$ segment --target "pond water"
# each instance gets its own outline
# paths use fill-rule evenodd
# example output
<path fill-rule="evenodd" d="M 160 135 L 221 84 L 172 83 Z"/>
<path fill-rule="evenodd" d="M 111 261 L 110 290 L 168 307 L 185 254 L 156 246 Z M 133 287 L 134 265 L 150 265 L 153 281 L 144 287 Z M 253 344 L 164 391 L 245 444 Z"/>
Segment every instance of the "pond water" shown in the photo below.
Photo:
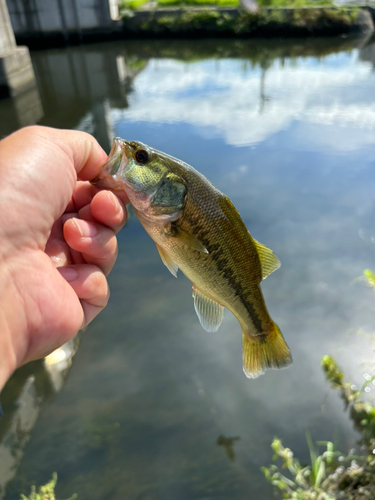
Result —
<path fill-rule="evenodd" d="M 248 380 L 242 372 L 240 326 L 227 310 L 220 331 L 208 334 L 201 327 L 194 312 L 190 283 L 181 274 L 176 281 L 163 265 L 154 245 L 134 216 L 119 235 L 119 259 L 110 277 L 111 297 L 108 307 L 85 331 L 63 388 L 54 394 L 43 380 L 41 363 L 33 363 L 16 373 L 2 394 L 5 417 L 0 425 L 10 425 L 8 417 L 21 386 L 31 373 L 40 383 L 33 404 L 41 408 L 17 473 L 7 489 L 6 500 L 16 500 L 34 484 L 44 484 L 55 470 L 59 474 L 58 498 L 66 498 L 76 491 L 79 500 L 190 500 L 199 499 L 268 500 L 273 498 L 272 487 L 265 482 L 260 467 L 271 463 L 271 440 L 277 435 L 303 461 L 309 461 L 305 434 L 308 429 L 314 440 L 333 440 L 344 453 L 359 439 L 339 397 L 326 382 L 319 363 L 322 356 L 331 353 L 343 368 L 346 376 L 361 385 L 364 373 L 373 373 L 375 317 L 375 293 L 359 278 L 367 267 L 375 269 L 375 40 L 341 38 L 326 40 L 212 40 L 181 42 L 127 41 L 32 53 L 43 116 L 37 122 L 50 126 L 82 129 L 94 134 L 107 151 L 114 135 L 145 142 L 196 167 L 231 198 L 253 237 L 274 250 L 283 265 L 262 284 L 269 312 L 281 329 L 294 355 L 293 366 L 278 372 L 271 370 L 256 380 Z M 19 105 L 11 100 L 0 102 L 3 135 L 19 126 Z"/>

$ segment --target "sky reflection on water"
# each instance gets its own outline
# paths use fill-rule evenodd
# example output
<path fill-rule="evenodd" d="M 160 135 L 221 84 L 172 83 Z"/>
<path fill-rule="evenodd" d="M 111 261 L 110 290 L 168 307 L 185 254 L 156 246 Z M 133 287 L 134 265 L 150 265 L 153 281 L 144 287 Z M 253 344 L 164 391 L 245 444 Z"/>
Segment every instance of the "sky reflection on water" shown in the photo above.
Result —
<path fill-rule="evenodd" d="M 211 42 L 202 60 L 199 44 L 122 43 L 34 53 L 34 62 L 39 82 L 55 82 L 40 89 L 45 116 L 41 123 L 81 128 L 96 134 L 108 150 L 108 126 L 115 135 L 142 141 L 192 164 L 231 198 L 254 237 L 274 250 L 283 265 L 262 284 L 269 311 L 283 332 L 295 358 L 291 369 L 270 372 L 251 382 L 242 373 L 240 327 L 228 311 L 218 333 L 203 332 L 194 311 L 190 284 L 181 274 L 176 281 L 163 266 L 152 241 L 133 217 L 119 236 L 120 248 L 118 263 L 110 277 L 111 299 L 108 308 L 86 330 L 64 389 L 44 406 L 15 479 L 9 489 L 6 500 L 14 500 L 32 481 L 45 482 L 55 469 L 59 475 L 58 495 L 64 498 L 77 491 L 80 499 L 272 499 L 272 488 L 266 484 L 259 469 L 271 460 L 270 442 L 277 435 L 304 460 L 308 460 L 305 432 L 309 428 L 315 440 L 335 439 L 343 452 L 358 439 L 339 399 L 329 388 L 320 369 L 320 356 L 333 353 L 348 375 L 361 383 L 361 374 L 374 368 L 360 363 L 371 360 L 374 346 L 364 337 L 375 329 L 375 296 L 358 278 L 366 267 L 374 268 L 375 118 L 373 44 L 363 48 L 363 42 L 336 40 L 330 53 L 321 41 L 287 42 L 280 56 L 280 41 L 254 41 L 240 45 L 227 41 Z M 59 95 L 56 76 L 64 60 L 79 74 L 77 61 L 84 61 L 81 80 L 76 78 L 76 94 Z M 90 62 L 95 69 L 87 94 L 78 87 Z M 117 89 L 114 78 L 124 64 L 129 76 Z"/>
<path fill-rule="evenodd" d="M 314 148 L 333 148 L 338 151 L 352 150 L 374 141 L 375 109 L 371 86 L 368 80 L 372 72 L 371 62 L 358 62 L 358 50 L 353 50 L 352 54 L 342 53 L 327 56 L 321 61 L 308 57 L 273 61 L 266 71 L 259 67 L 254 67 L 247 61 L 231 59 L 201 61 L 189 63 L 168 59 L 152 59 L 134 82 L 134 91 L 129 100 L 129 109 L 111 112 L 115 121 L 123 120 L 127 123 L 155 123 L 159 125 L 183 123 L 206 129 L 206 136 L 217 137 L 234 146 L 250 146 L 259 144 L 278 132 L 289 128 L 295 120 L 318 126 L 311 139 L 316 142 Z M 336 141 L 341 136 L 350 137 L 350 141 Z M 320 127 L 332 126 L 331 133 Z M 353 141 L 353 129 L 357 132 Z M 261 79 L 262 71 L 266 76 Z"/>

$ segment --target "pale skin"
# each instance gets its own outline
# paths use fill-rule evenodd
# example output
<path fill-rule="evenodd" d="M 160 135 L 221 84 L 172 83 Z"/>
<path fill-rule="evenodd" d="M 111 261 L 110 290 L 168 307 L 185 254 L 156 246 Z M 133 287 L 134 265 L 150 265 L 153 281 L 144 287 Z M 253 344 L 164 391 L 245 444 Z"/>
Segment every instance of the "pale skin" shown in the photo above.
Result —
<path fill-rule="evenodd" d="M 34 126 L 25 128 L 0 141 L 0 391 L 16 368 L 30 361 L 43 357 L 72 338 L 80 329 L 88 324 L 108 304 L 109 290 L 106 277 L 114 265 L 117 255 L 117 240 L 115 235 L 123 226 L 126 220 L 126 204 L 128 200 L 124 192 L 116 196 L 108 191 L 100 191 L 87 182 L 98 175 L 107 155 L 91 135 L 81 132 Z"/>

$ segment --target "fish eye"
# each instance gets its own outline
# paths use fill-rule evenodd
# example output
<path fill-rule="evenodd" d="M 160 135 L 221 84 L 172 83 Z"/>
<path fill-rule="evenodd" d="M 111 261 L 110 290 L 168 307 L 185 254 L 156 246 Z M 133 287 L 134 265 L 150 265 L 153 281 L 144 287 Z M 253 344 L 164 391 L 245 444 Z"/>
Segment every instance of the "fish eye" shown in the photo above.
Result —
<path fill-rule="evenodd" d="M 149 160 L 149 156 L 148 152 L 142 149 L 140 149 L 135 152 L 134 157 L 137 162 L 141 164 L 145 164 Z"/>

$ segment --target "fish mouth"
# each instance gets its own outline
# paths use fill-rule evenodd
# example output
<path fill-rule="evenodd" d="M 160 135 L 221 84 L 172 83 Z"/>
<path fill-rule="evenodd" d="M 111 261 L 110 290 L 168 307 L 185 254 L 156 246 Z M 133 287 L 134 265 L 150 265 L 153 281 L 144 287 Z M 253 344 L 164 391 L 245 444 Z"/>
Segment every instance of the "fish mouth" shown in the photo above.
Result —
<path fill-rule="evenodd" d="M 97 187 L 105 188 L 109 189 L 120 190 L 124 188 L 123 186 L 122 175 L 128 165 L 131 152 L 131 148 L 128 141 L 116 136 L 113 140 L 112 146 L 107 160 L 102 167 L 99 175 L 90 181 L 91 184 Z"/>

